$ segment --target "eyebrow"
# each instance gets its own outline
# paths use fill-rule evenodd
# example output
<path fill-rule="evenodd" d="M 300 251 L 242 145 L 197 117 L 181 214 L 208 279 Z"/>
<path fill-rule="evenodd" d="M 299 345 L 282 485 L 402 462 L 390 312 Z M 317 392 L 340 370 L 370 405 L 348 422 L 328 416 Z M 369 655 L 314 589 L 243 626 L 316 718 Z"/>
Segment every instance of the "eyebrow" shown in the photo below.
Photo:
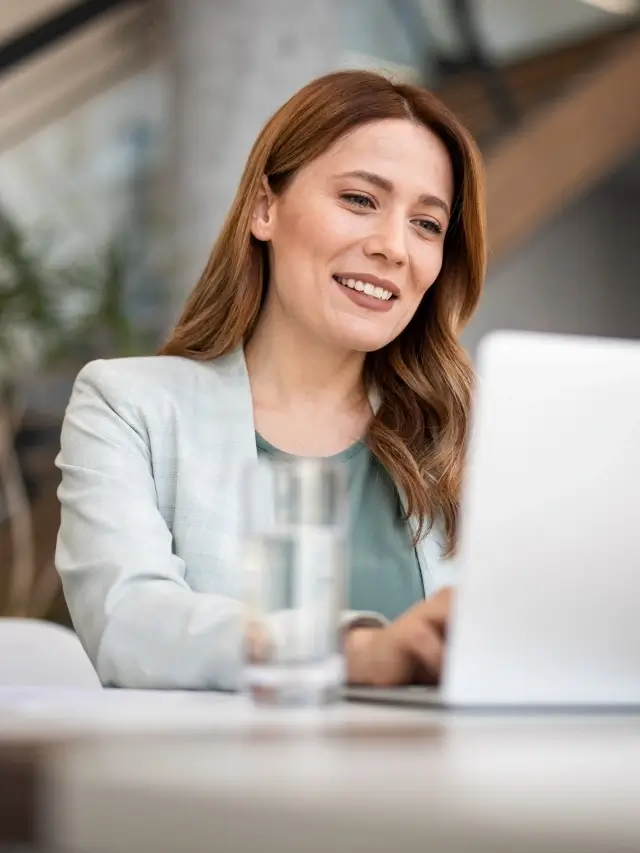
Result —
<path fill-rule="evenodd" d="M 387 179 L 375 173 L 361 170 L 356 170 L 339 175 L 340 178 L 352 177 L 359 178 L 387 192 L 393 191 L 393 183 Z M 449 218 L 450 210 L 449 206 L 444 200 L 437 196 L 429 194 L 422 194 L 418 200 L 421 205 L 438 207 L 444 211 Z"/>

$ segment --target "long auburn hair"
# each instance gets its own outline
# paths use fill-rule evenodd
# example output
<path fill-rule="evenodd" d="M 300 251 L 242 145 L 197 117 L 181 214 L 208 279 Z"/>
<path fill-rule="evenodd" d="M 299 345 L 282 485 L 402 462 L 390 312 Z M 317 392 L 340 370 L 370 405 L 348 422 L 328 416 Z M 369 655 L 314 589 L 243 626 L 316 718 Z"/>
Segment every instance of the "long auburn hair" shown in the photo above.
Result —
<path fill-rule="evenodd" d="M 474 139 L 434 94 L 412 85 L 395 83 L 376 73 L 365 71 L 342 71 L 318 78 L 299 91 L 272 116 L 253 145 L 236 195 L 201 278 L 193 290 L 176 325 L 159 354 L 206 360 L 218 358 L 247 341 L 255 328 L 269 281 L 269 262 L 265 244 L 252 237 L 251 219 L 264 175 L 275 194 L 284 191 L 297 171 L 328 149 L 338 138 L 364 124 L 385 119 L 408 119 L 426 126 L 441 139 L 448 151 L 453 169 L 455 192 L 453 214 L 445 239 L 442 269 L 404 332 L 385 347 L 366 356 L 364 380 L 377 389 L 381 403 L 371 422 L 366 441 L 405 498 L 406 514 L 416 519 L 418 538 L 437 520 L 443 525 L 447 555 L 455 549 L 461 480 L 468 434 L 473 375 L 469 360 L 457 340 L 458 333 L 471 316 L 481 295 L 486 261 L 483 164 Z"/>

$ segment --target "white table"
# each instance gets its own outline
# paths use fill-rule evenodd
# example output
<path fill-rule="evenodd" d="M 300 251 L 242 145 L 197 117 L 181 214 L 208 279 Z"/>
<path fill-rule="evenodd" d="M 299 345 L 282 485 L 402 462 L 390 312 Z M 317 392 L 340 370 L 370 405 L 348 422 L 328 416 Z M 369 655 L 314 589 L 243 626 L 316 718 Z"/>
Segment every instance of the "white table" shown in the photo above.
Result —
<path fill-rule="evenodd" d="M 289 710 L 256 708 L 247 698 L 232 694 L 179 691 L 89 690 L 24 688 L 6 689 L 0 687 L 0 738 L 26 736 L 47 741 L 90 736 L 207 736 L 236 734 L 243 736 L 250 732 L 276 729 L 279 733 L 294 732 L 300 727 L 307 732 L 311 728 L 333 729 L 347 725 L 362 726 L 373 720 L 379 725 L 396 727 L 399 720 L 408 727 L 422 726 L 421 717 L 416 715 L 415 709 L 382 709 L 359 703 L 343 703 L 331 709 L 299 713 Z"/>
<path fill-rule="evenodd" d="M 184 853 L 252 851 L 290 853 L 407 851 L 497 853 L 640 851 L 640 716 L 478 715 L 354 705 L 341 706 L 325 714 L 308 715 L 253 709 L 240 697 L 199 694 L 162 694 L 117 692 L 65 711 L 61 697 L 25 714 L 0 710 L 0 737 L 41 737 L 60 746 L 49 747 L 44 773 L 46 795 L 42 826 L 46 838 L 67 853 Z M 64 744 L 72 731 L 82 738 Z"/>

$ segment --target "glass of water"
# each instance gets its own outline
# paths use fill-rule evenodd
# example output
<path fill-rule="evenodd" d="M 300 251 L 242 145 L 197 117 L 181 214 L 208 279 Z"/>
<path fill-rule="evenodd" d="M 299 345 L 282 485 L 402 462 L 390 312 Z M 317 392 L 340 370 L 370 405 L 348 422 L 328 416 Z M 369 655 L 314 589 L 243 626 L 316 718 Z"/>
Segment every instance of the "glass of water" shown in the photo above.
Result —
<path fill-rule="evenodd" d="M 337 465 L 323 459 L 277 460 L 260 459 L 246 469 L 243 485 L 243 517 L 245 525 L 242 550 L 245 585 L 244 688 L 257 703 L 275 705 L 323 705 L 339 700 L 345 675 L 345 666 L 339 639 L 339 620 L 344 601 L 347 500 L 343 472 Z"/>

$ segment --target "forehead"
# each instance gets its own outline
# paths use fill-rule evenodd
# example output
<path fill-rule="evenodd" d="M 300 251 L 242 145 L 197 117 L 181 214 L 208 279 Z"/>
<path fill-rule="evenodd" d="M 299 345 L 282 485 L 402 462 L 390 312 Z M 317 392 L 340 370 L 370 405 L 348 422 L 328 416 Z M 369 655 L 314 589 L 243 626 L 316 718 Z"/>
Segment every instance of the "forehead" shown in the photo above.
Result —
<path fill-rule="evenodd" d="M 359 127 L 342 137 L 305 169 L 309 178 L 324 179 L 355 170 L 372 172 L 390 180 L 400 190 L 409 188 L 417 194 L 426 193 L 436 193 L 450 200 L 453 194 L 453 178 L 450 157 L 444 144 L 434 133 L 424 126 L 408 120 L 394 119 L 374 122 Z"/>

